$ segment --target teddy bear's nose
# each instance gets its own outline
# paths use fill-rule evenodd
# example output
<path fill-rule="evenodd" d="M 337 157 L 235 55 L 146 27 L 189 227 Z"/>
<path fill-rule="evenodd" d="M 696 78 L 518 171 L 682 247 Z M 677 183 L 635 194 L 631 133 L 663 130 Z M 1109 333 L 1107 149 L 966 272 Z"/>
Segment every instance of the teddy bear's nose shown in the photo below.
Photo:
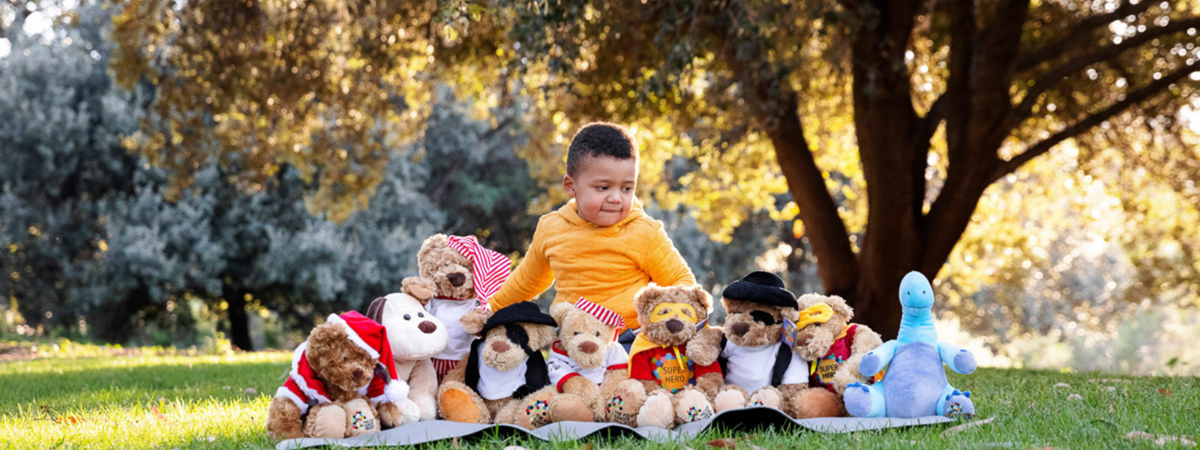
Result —
<path fill-rule="evenodd" d="M 466 279 L 465 275 L 458 273 L 452 273 L 446 276 L 448 280 L 453 286 L 458 287 L 462 286 L 465 283 Z"/>
<path fill-rule="evenodd" d="M 501 353 L 508 351 L 511 347 L 506 343 L 502 341 L 492 342 L 491 346 L 494 351 Z"/>
<path fill-rule="evenodd" d="M 747 333 L 750 329 L 750 325 L 744 322 L 740 322 L 732 325 L 731 328 L 732 332 L 737 336 L 741 336 Z"/>
<path fill-rule="evenodd" d="M 586 341 L 579 345 L 580 350 L 587 354 L 591 354 L 597 351 L 600 347 L 595 343 L 590 341 Z"/>
<path fill-rule="evenodd" d="M 676 319 L 672 319 L 666 322 L 666 327 L 670 333 L 675 333 L 680 332 L 684 327 L 684 323 Z"/>
<path fill-rule="evenodd" d="M 418 325 L 418 329 L 422 332 L 426 334 L 430 334 L 437 330 L 437 325 L 429 321 L 423 321 Z"/>
<path fill-rule="evenodd" d="M 812 338 L 812 335 L 808 334 L 804 334 L 799 337 L 798 336 L 797 343 L 801 346 L 807 346 L 809 342 Z"/>
<path fill-rule="evenodd" d="M 352 378 L 356 379 L 361 378 L 364 376 L 365 372 L 361 368 L 357 368 L 352 371 Z"/>

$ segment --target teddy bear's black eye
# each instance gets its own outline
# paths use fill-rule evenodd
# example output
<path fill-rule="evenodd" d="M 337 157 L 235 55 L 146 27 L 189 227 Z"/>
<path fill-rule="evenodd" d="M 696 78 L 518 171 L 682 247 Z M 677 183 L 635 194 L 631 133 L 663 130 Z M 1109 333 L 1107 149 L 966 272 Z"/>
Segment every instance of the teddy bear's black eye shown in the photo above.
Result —
<path fill-rule="evenodd" d="M 342 360 L 342 362 L 346 362 L 348 361 L 348 357 L 343 357 Z"/>
<path fill-rule="evenodd" d="M 599 337 L 600 336 L 600 332 L 598 331 L 596 331 L 595 334 L 596 337 Z"/>
<path fill-rule="evenodd" d="M 411 316 L 407 314 L 406 313 L 403 317 L 406 321 L 411 320 Z"/>
<path fill-rule="evenodd" d="M 419 317 L 423 318 L 424 316 L 424 314 L 422 313 L 418 313 L 418 317 Z"/>
<path fill-rule="evenodd" d="M 574 335 L 580 335 L 580 332 L 574 332 Z"/>

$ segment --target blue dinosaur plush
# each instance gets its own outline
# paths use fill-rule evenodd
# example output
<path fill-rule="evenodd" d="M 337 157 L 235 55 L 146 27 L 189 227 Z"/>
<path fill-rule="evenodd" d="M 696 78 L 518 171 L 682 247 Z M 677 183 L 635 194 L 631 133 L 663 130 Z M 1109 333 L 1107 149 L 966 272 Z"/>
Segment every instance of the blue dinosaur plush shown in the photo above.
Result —
<path fill-rule="evenodd" d="M 887 370 L 882 380 L 869 386 L 859 382 L 848 385 L 843 397 L 848 414 L 857 417 L 884 417 L 911 418 L 938 415 L 953 417 L 974 415 L 975 411 L 970 391 L 961 392 L 948 384 L 942 364 L 961 374 L 971 374 L 976 368 L 976 361 L 972 353 L 959 347 L 938 341 L 931 307 L 934 301 L 932 288 L 927 278 L 916 271 L 907 274 L 900 283 L 899 296 L 903 311 L 897 339 L 889 341 L 865 355 L 861 361 L 859 369 L 864 376 L 870 376 L 886 366 Z"/>

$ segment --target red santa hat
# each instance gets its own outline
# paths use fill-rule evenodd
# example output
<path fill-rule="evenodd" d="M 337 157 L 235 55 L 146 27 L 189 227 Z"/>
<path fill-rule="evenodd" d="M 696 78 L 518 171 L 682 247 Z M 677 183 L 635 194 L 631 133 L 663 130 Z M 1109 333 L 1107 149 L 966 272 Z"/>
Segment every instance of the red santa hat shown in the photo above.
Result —
<path fill-rule="evenodd" d="M 486 305 L 488 301 L 499 289 L 510 273 L 511 262 L 508 257 L 495 251 L 482 247 L 475 236 L 448 236 L 448 242 L 449 246 L 467 258 L 472 262 L 472 275 L 475 290 L 481 302 L 481 306 Z"/>
<path fill-rule="evenodd" d="M 367 352 L 373 358 L 379 361 L 375 375 L 367 385 L 358 389 L 359 394 L 365 395 L 375 404 L 390 402 L 398 402 L 407 397 L 409 389 L 408 384 L 397 379 L 390 342 L 389 343 L 385 327 L 355 311 L 351 311 L 341 315 L 331 314 L 326 321 L 344 326 L 348 340 Z M 309 402 L 329 403 L 323 383 L 309 365 L 305 353 L 309 342 L 305 341 L 293 353 L 292 370 L 286 383 L 277 390 L 276 397 L 285 397 L 296 403 L 303 413 L 307 411 Z"/>
<path fill-rule="evenodd" d="M 574 306 L 579 309 L 595 317 L 603 323 L 616 328 L 614 335 L 614 341 L 616 338 L 616 334 L 625 327 L 625 322 L 622 316 L 607 308 L 595 303 L 589 301 L 582 297 L 575 302 Z"/>

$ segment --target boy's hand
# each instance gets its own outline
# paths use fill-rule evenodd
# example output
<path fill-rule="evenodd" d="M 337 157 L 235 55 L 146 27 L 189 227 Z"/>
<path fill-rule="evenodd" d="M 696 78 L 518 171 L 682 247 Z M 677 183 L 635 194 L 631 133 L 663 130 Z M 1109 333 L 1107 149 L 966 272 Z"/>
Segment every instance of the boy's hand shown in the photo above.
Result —
<path fill-rule="evenodd" d="M 420 301 L 424 306 L 436 294 L 437 286 L 433 281 L 419 277 L 407 277 L 402 280 L 402 292 L 412 296 Z"/>

